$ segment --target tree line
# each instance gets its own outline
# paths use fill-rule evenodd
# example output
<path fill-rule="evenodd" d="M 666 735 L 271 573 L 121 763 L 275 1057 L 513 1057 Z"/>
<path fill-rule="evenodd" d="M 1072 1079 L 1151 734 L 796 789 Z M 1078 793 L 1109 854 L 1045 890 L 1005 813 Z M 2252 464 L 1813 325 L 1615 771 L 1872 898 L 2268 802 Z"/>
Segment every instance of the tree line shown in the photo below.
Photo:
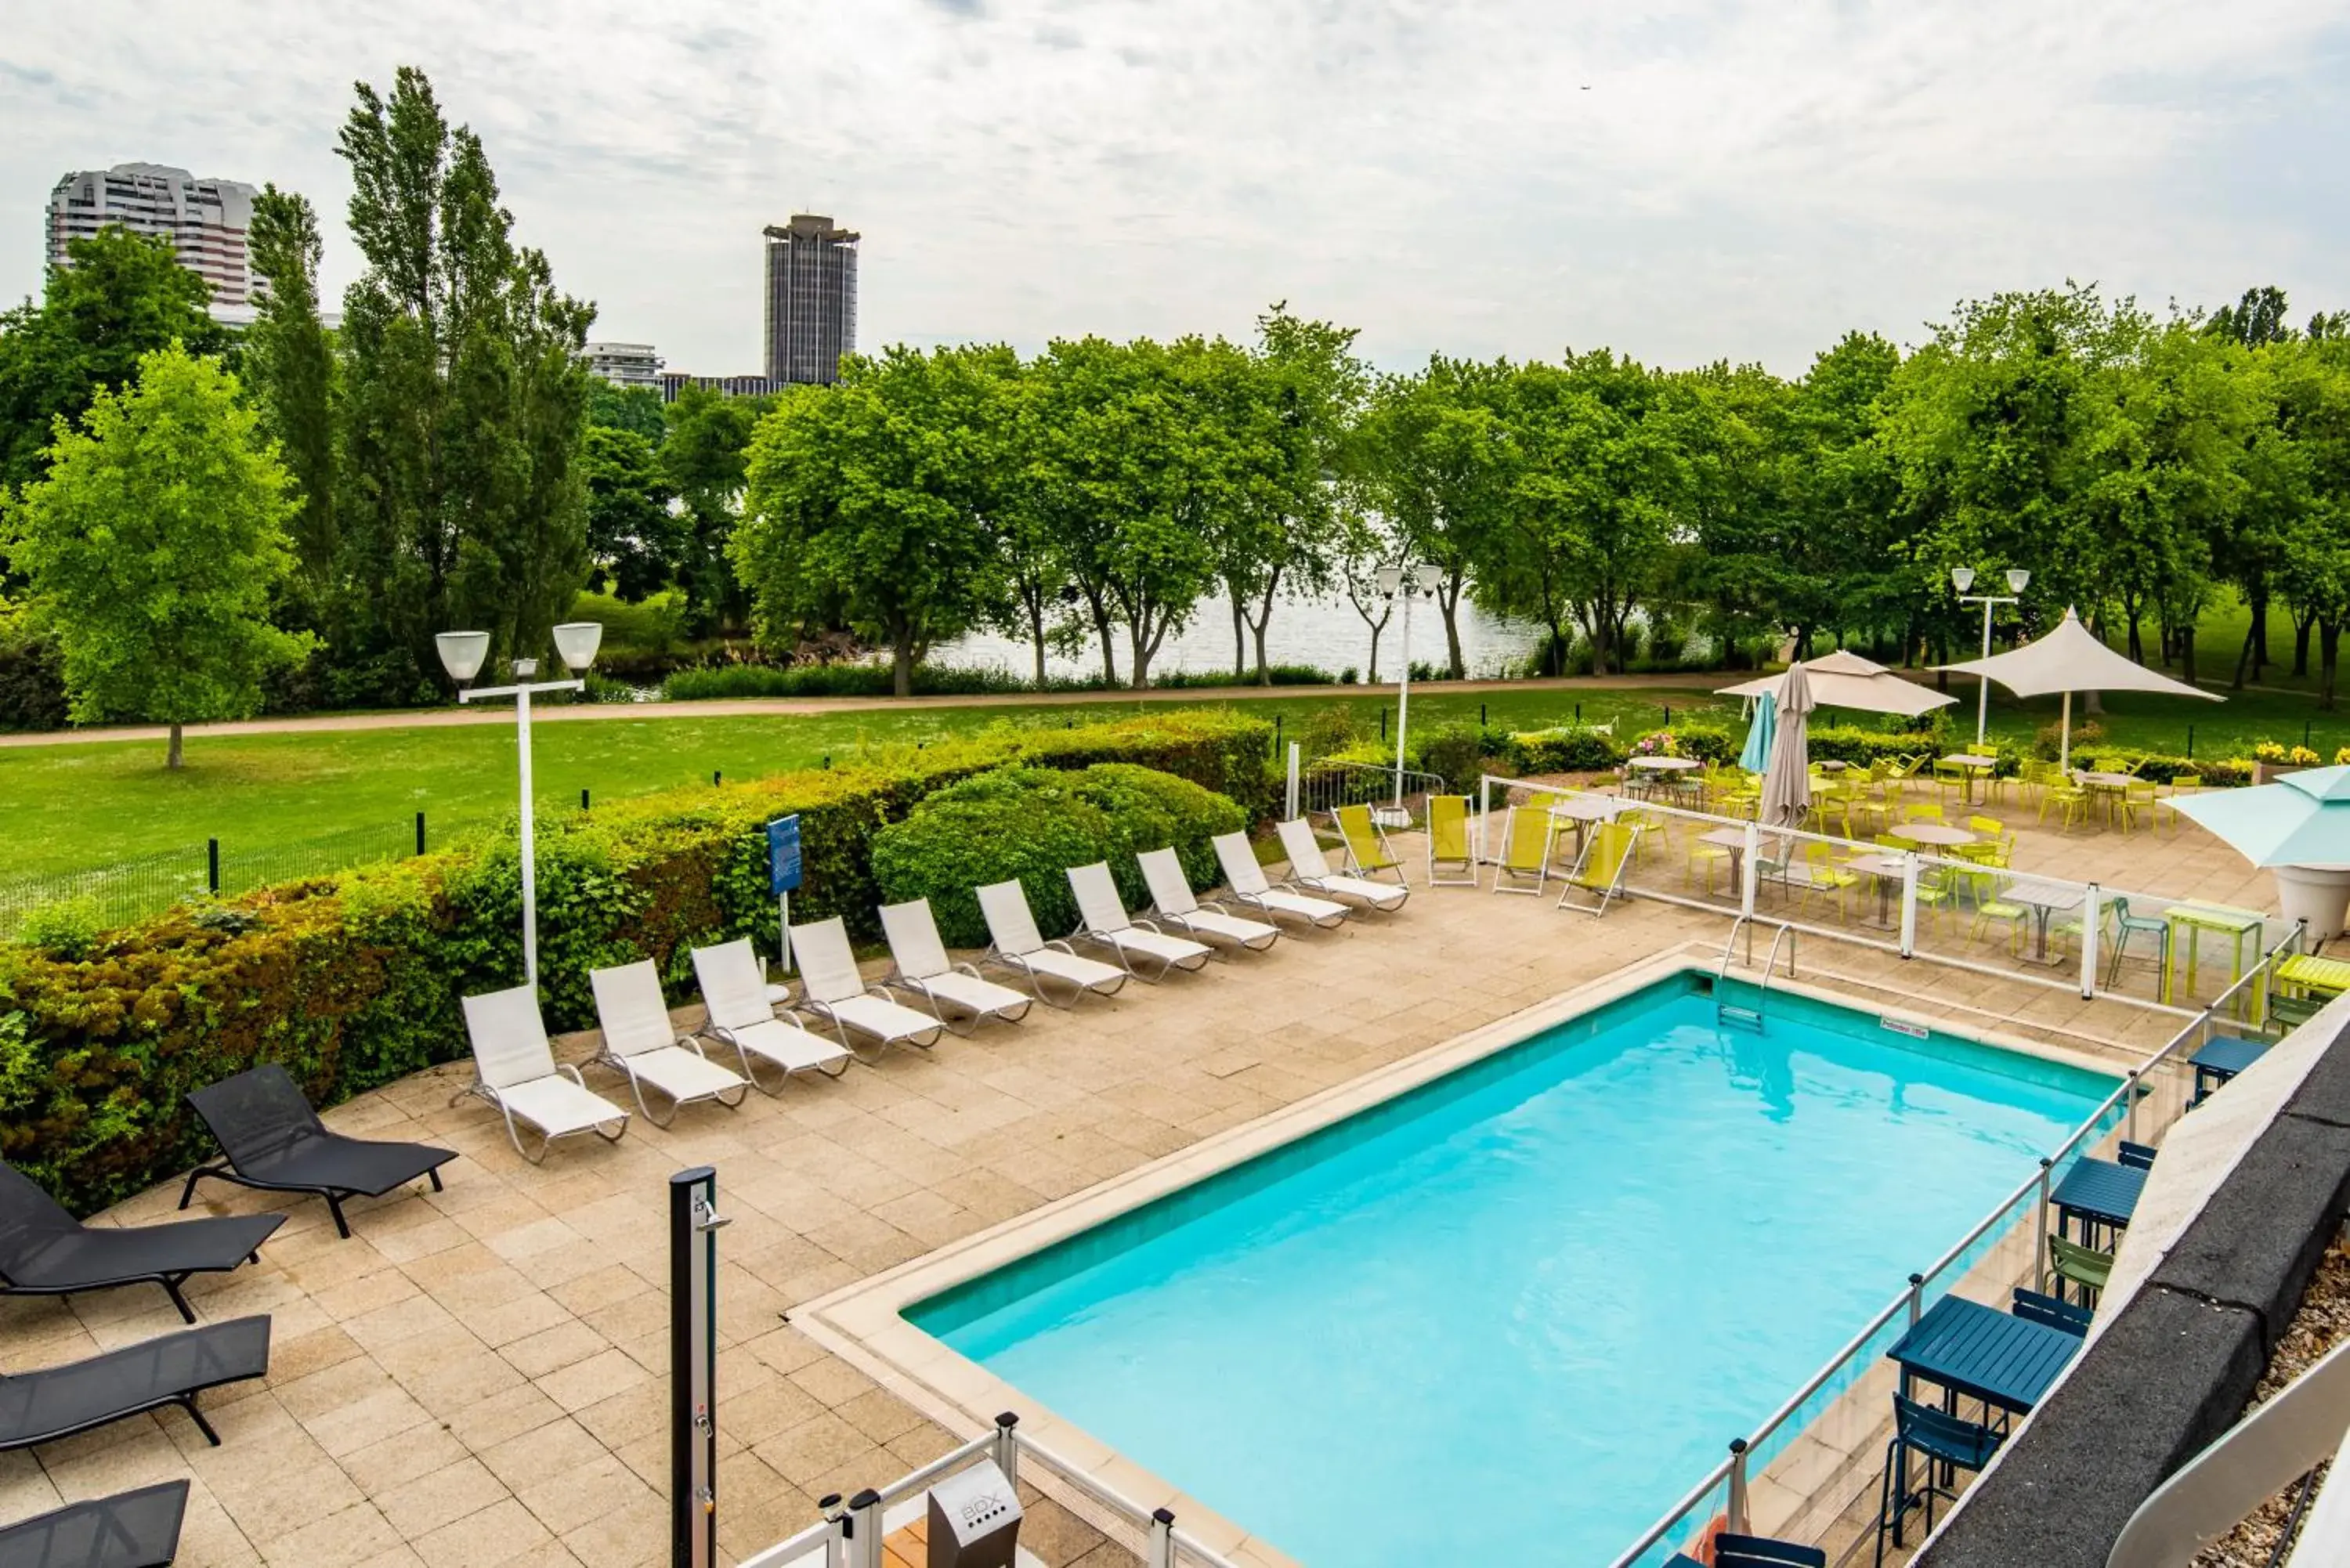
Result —
<path fill-rule="evenodd" d="M 2279 290 L 2256 288 L 2220 310 L 2153 313 L 2078 284 L 1962 303 L 1912 349 L 1855 331 L 1791 379 L 1754 365 L 1655 368 L 1602 348 L 1527 361 L 1434 358 L 1412 372 L 1383 374 L 1357 353 L 1356 330 L 1273 306 L 1247 338 L 1061 339 L 1029 356 L 1002 345 L 890 348 L 844 361 L 838 382 L 746 400 L 691 389 L 671 405 L 594 380 L 578 358 L 594 307 L 558 290 L 546 257 L 517 242 L 480 139 L 449 121 L 421 73 L 402 68 L 387 93 L 360 83 L 337 144 L 354 178 L 347 225 L 364 265 L 330 328 L 318 294 L 321 223 L 299 193 L 264 190 L 250 240 L 267 292 L 242 335 L 206 317 L 204 286 L 161 245 L 113 231 L 77 244 L 40 301 L 0 315 L 0 645 L 25 613 L 64 645 L 66 670 L 137 670 L 208 645 L 184 628 L 163 648 L 157 606 L 213 597 L 283 635 L 215 638 L 234 671 L 168 716 L 88 679 L 73 692 L 78 717 L 217 718 L 251 708 L 266 679 L 317 707 L 428 701 L 441 685 L 432 634 L 458 626 L 493 630 L 501 654 L 536 649 L 588 585 L 632 600 L 675 589 L 695 637 L 746 630 L 777 651 L 840 628 L 889 654 L 900 692 L 934 646 L 982 627 L 1027 642 L 1040 683 L 1050 654 L 1091 654 L 1107 681 L 1145 684 L 1169 636 L 1202 615 L 1230 618 L 1235 677 L 1268 679 L 1270 628 L 1291 598 L 1345 597 L 1363 618 L 1373 652 L 1392 612 L 1381 569 L 1431 563 L 1450 674 L 1461 676 L 1463 602 L 1543 627 L 1538 672 L 1621 671 L 1639 640 L 1657 654 L 1700 643 L 1727 665 L 1836 642 L 1893 660 L 1968 649 L 1979 622 L 1948 587 L 1950 566 L 2034 574 L 2013 632 L 2045 625 L 2071 605 L 2132 655 L 2199 672 L 2197 622 L 2226 593 L 2254 610 L 2242 645 L 2222 651 L 2239 685 L 2262 674 L 2270 606 L 2291 612 L 2295 674 L 2316 663 L 2329 706 L 2350 604 L 2350 316 L 2317 313 L 2296 326 Z M 159 570 L 140 604 L 67 585 L 65 540 L 121 506 L 199 511 L 185 475 L 99 472 L 104 449 L 194 452 L 198 429 L 257 460 L 210 466 L 246 528 L 236 560 L 264 594 L 182 593 Z"/>

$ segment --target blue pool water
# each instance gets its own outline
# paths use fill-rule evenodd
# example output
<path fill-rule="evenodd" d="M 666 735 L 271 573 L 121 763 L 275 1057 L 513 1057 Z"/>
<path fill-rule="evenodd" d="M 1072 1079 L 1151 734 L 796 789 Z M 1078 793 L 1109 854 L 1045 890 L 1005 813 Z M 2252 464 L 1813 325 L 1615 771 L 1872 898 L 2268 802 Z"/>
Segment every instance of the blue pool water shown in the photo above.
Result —
<path fill-rule="evenodd" d="M 1717 1027 L 1713 1002 L 1680 979 L 1608 1005 L 1411 1093 L 908 1310 L 910 1321 L 1202 1501 L 1315 1568 L 1399 1568 L 1454 1561 L 1464 1518 L 1484 1537 L 1534 1545 L 1543 1563 L 1606 1564 L 1889 1300 L 1907 1276 L 1959 1240 L 2112 1089 L 2103 1075 L 1938 1034 L 1921 1042 L 1883 1029 L 1877 1019 L 1777 993 L 1765 1033 Z"/>

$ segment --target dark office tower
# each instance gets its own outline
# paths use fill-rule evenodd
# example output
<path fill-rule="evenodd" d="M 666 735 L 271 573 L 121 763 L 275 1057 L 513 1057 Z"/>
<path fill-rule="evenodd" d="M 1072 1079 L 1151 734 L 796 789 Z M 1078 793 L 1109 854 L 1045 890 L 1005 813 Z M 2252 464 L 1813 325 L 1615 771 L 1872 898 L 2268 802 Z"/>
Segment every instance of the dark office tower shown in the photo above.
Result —
<path fill-rule="evenodd" d="M 766 269 L 765 322 L 768 377 L 778 383 L 830 383 L 837 379 L 839 357 L 855 351 L 858 234 L 837 227 L 827 215 L 795 214 L 787 225 L 765 227 Z"/>

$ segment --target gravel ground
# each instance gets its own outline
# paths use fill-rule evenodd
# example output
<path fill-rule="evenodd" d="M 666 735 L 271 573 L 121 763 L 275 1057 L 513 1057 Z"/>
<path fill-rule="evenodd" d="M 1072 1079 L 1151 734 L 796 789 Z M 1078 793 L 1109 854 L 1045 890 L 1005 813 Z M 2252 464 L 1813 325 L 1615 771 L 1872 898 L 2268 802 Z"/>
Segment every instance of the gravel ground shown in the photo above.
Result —
<path fill-rule="evenodd" d="M 2337 1236 L 2303 1298 L 2253 1396 L 2254 1407 L 2264 1402 L 2350 1334 L 2350 1237 Z M 2265 1502 L 2230 1533 L 2194 1558 L 2194 1568 L 2266 1568 L 2278 1557 L 2281 1540 L 2301 1489 L 2297 1485 Z"/>

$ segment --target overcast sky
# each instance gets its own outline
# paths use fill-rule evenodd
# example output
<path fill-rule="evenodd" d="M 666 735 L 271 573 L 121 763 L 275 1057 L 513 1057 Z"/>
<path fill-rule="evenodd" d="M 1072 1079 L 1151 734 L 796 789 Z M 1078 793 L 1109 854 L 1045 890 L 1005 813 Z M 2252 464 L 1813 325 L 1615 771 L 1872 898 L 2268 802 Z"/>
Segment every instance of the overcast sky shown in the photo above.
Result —
<path fill-rule="evenodd" d="M 760 369 L 760 227 L 805 209 L 863 232 L 861 344 L 1003 338 L 1031 349 L 1061 334 L 1243 333 L 1270 300 L 1361 327 L 1365 351 L 1399 369 L 1431 352 L 1529 357 L 1606 344 L 1663 364 L 1757 358 L 1787 374 L 1853 326 L 1913 342 L 1960 297 L 2081 277 L 2147 302 L 2219 303 L 2254 283 L 2282 284 L 2298 316 L 2350 300 L 2350 16 L 2339 0 L 436 0 L 325 5 L 271 0 L 0 0 L 0 298 L 38 292 L 47 193 L 64 171 L 141 160 L 305 191 L 327 218 L 329 294 L 357 269 L 341 218 L 349 185 L 331 147 L 357 78 L 387 85 L 397 64 L 424 66 L 450 114 L 482 133 L 524 241 L 548 251 L 561 286 L 600 305 L 595 337 L 654 342 L 671 367 L 711 375 Z"/>

